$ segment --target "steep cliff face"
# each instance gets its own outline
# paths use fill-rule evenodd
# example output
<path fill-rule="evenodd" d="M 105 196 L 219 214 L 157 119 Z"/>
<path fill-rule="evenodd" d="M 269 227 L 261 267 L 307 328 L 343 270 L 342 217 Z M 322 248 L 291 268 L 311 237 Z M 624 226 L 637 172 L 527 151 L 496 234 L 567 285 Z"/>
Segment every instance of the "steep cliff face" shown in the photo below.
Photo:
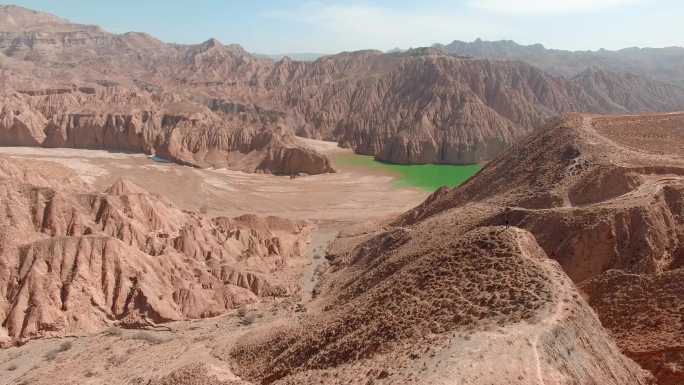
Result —
<path fill-rule="evenodd" d="M 676 110 L 684 106 L 684 90 L 633 76 L 620 76 L 606 72 L 592 72 L 571 80 L 553 77 L 533 67 L 520 62 L 496 62 L 452 57 L 439 51 L 418 51 L 387 55 L 376 52 L 349 53 L 323 58 L 313 63 L 276 62 L 273 74 L 265 84 L 273 90 L 275 103 L 286 105 L 310 124 L 301 130 L 304 135 L 334 139 L 364 154 L 376 155 L 381 160 L 400 163 L 471 163 L 493 158 L 503 150 L 535 128 L 541 127 L 548 118 L 571 111 L 611 113 Z"/>
<path fill-rule="evenodd" d="M 300 114 L 312 126 L 304 134 L 336 140 L 360 153 L 374 155 L 383 160 L 402 163 L 466 163 L 488 158 L 527 132 L 498 112 L 462 78 L 469 71 L 468 64 L 444 56 L 394 57 L 373 53 L 358 53 L 340 57 L 325 58 L 310 65 L 309 73 L 295 75 L 304 78 L 317 78 L 311 74 L 331 71 L 330 80 L 320 80 L 317 85 L 300 88 L 304 80 L 297 81 L 276 94 L 275 100 L 280 101 Z M 520 107 L 528 112 L 534 110 L 530 104 Z M 535 120 L 540 121 L 543 115 L 535 113 Z M 501 112 L 507 108 L 502 100 Z M 353 62 L 348 69 L 347 61 Z M 514 113 L 522 114 L 518 108 Z"/>
<path fill-rule="evenodd" d="M 241 304 L 257 301 L 264 296 L 289 296 L 298 290 L 282 271 L 302 255 L 308 232 L 306 224 L 283 219 L 246 216 L 235 218 L 211 218 L 177 209 L 163 197 L 153 195 L 125 180 L 119 180 L 103 193 L 89 192 L 73 174 L 52 163 L 1 158 L 0 163 L 0 203 L 4 209 L 0 221 L 0 317 L 7 339 L 0 342 L 6 344 L 33 338 L 97 331 L 113 324 L 137 326 L 168 321 L 219 315 Z"/>
<path fill-rule="evenodd" d="M 203 105 L 181 101 L 176 95 L 151 95 L 143 91 L 134 92 L 119 88 L 96 87 L 91 90 L 70 90 L 32 95 L 13 93 L 5 97 L 0 116 L 0 139 L 4 145 L 63 147 L 138 152 L 157 155 L 179 163 L 200 167 L 220 167 L 252 172 L 320 174 L 334 171 L 326 157 L 314 151 L 299 146 L 285 119 L 280 115 L 252 107 L 235 110 L 211 110 Z"/>
<path fill-rule="evenodd" d="M 665 111 L 676 111 L 681 110 L 684 103 L 684 95 L 680 87 L 670 84 L 653 81 L 631 74 L 616 74 L 596 67 L 592 67 L 575 76 L 572 81 L 600 103 L 601 107 L 607 112 L 622 109 L 626 113 Z"/>
<path fill-rule="evenodd" d="M 41 144 L 46 138 L 43 129 L 47 124 L 47 119 L 40 113 L 32 109 L 22 98 L 17 95 L 4 95 L 0 100 L 0 132 L 0 141 L 3 145 L 20 146 L 35 146 Z"/>

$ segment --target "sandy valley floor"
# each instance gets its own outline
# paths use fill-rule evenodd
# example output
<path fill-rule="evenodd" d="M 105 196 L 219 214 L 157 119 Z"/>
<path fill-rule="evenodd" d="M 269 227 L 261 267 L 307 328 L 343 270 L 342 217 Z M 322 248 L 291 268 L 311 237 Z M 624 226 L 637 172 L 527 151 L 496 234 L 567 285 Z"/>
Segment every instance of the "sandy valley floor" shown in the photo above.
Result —
<path fill-rule="evenodd" d="M 53 161 L 76 170 L 83 179 L 92 184 L 95 189 L 105 189 L 118 177 L 125 177 L 149 191 L 169 198 L 180 208 L 194 210 L 205 209 L 209 214 L 235 216 L 247 213 L 281 216 L 286 218 L 334 221 L 360 221 L 371 218 L 383 217 L 405 211 L 421 202 L 428 194 L 418 189 L 397 189 L 392 186 L 393 176 L 361 171 L 357 168 L 351 169 L 338 168 L 338 173 L 301 177 L 292 180 L 288 177 L 265 174 L 251 174 L 227 170 L 198 169 L 156 161 L 144 155 L 114 153 L 96 150 L 52 149 L 13 147 L 0 147 L 0 153 L 20 157 Z M 307 144 L 329 154 L 348 151 L 337 148 L 333 143 L 306 140 Z"/>

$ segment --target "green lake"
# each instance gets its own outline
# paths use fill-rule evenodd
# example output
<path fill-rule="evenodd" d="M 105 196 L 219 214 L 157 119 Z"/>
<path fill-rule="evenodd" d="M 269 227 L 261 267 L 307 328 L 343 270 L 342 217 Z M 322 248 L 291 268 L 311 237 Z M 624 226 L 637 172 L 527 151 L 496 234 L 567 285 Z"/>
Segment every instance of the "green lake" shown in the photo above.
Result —
<path fill-rule="evenodd" d="M 398 187 L 416 187 L 428 191 L 434 191 L 443 186 L 455 187 L 463 183 L 480 170 L 483 166 L 478 164 L 466 165 L 445 165 L 441 164 L 407 165 L 392 164 L 376 161 L 373 156 L 368 156 L 351 154 L 333 156 L 333 161 L 338 167 L 352 169 L 358 169 L 362 168 L 372 171 L 383 173 L 393 174 L 398 178 L 395 184 Z"/>

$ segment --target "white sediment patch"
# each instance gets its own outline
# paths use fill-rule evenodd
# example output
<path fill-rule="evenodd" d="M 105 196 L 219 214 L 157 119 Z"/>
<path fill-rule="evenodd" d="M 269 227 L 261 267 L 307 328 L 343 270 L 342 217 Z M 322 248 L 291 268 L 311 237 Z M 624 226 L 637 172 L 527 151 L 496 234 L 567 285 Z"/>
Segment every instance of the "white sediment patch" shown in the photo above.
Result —
<path fill-rule="evenodd" d="M 230 180 L 227 178 L 220 178 L 207 176 L 203 178 L 203 182 L 212 187 L 225 191 L 234 192 L 239 191 L 231 186 Z"/>
<path fill-rule="evenodd" d="M 342 148 L 338 146 L 337 142 L 325 141 L 305 138 L 301 137 L 297 137 L 299 144 L 303 146 L 322 153 L 324 154 L 337 153 L 347 152 L 351 152 L 351 150 Z"/>
<path fill-rule="evenodd" d="M 81 159 L 72 159 L 64 157 L 54 157 L 42 156 L 38 157 L 14 154 L 10 157 L 17 158 L 25 158 L 56 163 L 68 168 L 75 172 L 81 180 L 87 184 L 92 185 L 98 177 L 104 176 L 109 174 L 109 171 L 101 167 L 94 165 L 87 160 Z"/>
<path fill-rule="evenodd" d="M 101 167 L 94 165 L 87 160 L 51 157 L 41 157 L 40 160 L 55 162 L 71 169 L 86 183 L 92 185 L 98 177 L 104 176 L 109 174 L 109 171 Z"/>
<path fill-rule="evenodd" d="M 63 148 L 20 147 L 0 147 L 0 154 L 5 154 L 14 157 L 53 162 L 66 167 L 72 170 L 87 184 L 94 184 L 97 178 L 111 174 L 106 168 L 93 164 L 92 161 L 103 160 L 113 160 L 120 161 L 138 158 L 142 160 L 146 156 L 142 154 L 119 153 L 100 150 L 75 149 Z M 115 164 L 125 169 L 128 166 L 121 164 Z"/>
<path fill-rule="evenodd" d="M 46 157 L 59 158 L 75 158 L 98 159 L 129 159 L 133 157 L 143 158 L 147 156 L 143 154 L 124 153 L 112 152 L 101 150 L 75 149 L 65 148 L 53 148 L 31 147 L 0 147 L 0 154 L 16 155 L 18 156 L 42 158 Z"/>

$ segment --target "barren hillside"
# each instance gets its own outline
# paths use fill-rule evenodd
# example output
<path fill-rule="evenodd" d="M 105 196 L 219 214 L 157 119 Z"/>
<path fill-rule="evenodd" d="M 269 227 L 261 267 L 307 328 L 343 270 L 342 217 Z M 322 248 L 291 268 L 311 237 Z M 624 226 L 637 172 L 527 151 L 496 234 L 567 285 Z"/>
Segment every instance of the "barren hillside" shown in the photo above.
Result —
<path fill-rule="evenodd" d="M 684 123 L 683 114 L 652 114 L 614 117 L 573 115 L 516 146 L 491 163 L 466 184 L 457 189 L 439 191 L 420 206 L 402 216 L 396 225 L 452 229 L 455 218 L 471 217 L 479 225 L 506 225 L 515 226 L 530 231 L 548 256 L 558 261 L 569 276 L 584 292 L 589 303 L 625 353 L 655 373 L 662 385 L 682 382 L 682 320 L 676 314 L 682 310 L 680 277 L 682 266 L 682 175 L 683 165 L 681 147 Z"/>
<path fill-rule="evenodd" d="M 319 312 L 294 327 L 245 336 L 231 353 L 237 364 L 238 373 L 265 383 L 315 383 L 326 377 L 344 383 L 348 380 L 402 383 L 414 379 L 421 383 L 453 383 L 453 378 L 474 383 L 489 383 L 499 375 L 509 383 L 578 383 L 639 383 L 647 379 L 613 346 L 613 337 L 622 352 L 652 372 L 660 384 L 681 383 L 681 299 L 681 206 L 683 186 L 681 148 L 684 114 L 651 115 L 611 117 L 570 115 L 502 154 L 462 187 L 440 190 L 418 207 L 402 215 L 389 227 L 351 231 L 341 234 L 329 252 L 331 265 L 320 288 Z M 528 368 L 528 353 L 542 363 Z M 479 357 L 469 356 L 470 344 L 478 346 Z M 487 373 L 483 367 L 497 361 L 497 370 Z M 499 340 L 516 335 L 507 345 Z M 547 340 L 545 329 L 555 336 Z M 512 357 L 524 357 L 509 364 Z M 564 346 L 567 337 L 573 346 Z M 518 345 L 521 339 L 532 343 Z"/>

